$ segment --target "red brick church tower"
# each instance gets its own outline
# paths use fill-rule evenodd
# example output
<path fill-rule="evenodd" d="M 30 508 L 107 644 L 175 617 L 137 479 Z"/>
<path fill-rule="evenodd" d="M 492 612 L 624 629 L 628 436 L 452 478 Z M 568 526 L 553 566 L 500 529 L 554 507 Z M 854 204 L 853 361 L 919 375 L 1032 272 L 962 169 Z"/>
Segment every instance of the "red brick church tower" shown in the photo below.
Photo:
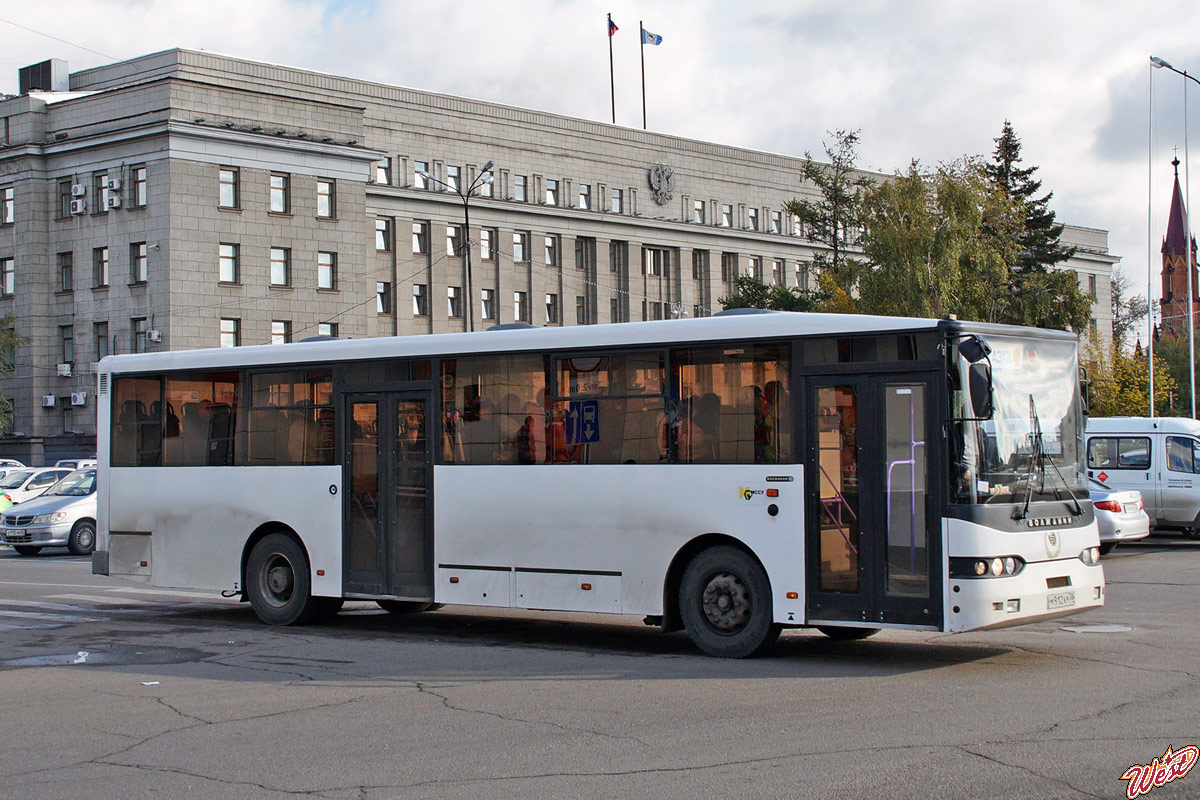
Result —
<path fill-rule="evenodd" d="M 1176 157 L 1172 162 L 1175 169 L 1175 180 L 1166 235 L 1162 247 L 1162 299 L 1161 303 L 1162 331 L 1175 336 L 1187 336 L 1187 299 L 1188 295 L 1187 258 L 1187 219 L 1178 176 L 1179 161 Z M 1197 272 L 1197 244 L 1194 236 L 1190 243 L 1193 301 L 1193 325 L 1200 308 L 1200 283 Z"/>

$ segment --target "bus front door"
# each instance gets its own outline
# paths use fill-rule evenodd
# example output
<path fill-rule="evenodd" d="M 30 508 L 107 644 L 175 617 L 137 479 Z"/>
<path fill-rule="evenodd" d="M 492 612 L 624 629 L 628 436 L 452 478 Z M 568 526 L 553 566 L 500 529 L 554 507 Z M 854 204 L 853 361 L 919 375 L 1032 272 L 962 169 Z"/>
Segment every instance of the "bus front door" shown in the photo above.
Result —
<path fill-rule="evenodd" d="M 883 623 L 939 627 L 941 622 L 941 551 L 933 468 L 940 455 L 933 377 L 919 374 L 809 377 L 806 392 L 810 411 L 806 463 L 807 497 L 812 498 L 806 520 L 807 604 L 810 623 L 846 622 L 861 626 Z"/>
<path fill-rule="evenodd" d="M 432 600 L 432 544 L 430 494 L 432 469 L 427 417 L 428 397 L 420 393 L 387 393 L 346 395 L 346 465 L 343 558 L 343 577 L 346 595 L 380 596 L 419 601 Z"/>

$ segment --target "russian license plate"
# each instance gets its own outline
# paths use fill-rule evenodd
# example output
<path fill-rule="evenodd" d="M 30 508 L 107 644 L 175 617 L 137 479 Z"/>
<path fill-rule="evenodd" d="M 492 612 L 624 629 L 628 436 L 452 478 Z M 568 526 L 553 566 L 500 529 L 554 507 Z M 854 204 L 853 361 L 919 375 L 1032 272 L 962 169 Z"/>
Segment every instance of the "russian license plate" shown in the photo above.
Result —
<path fill-rule="evenodd" d="M 1076 596 L 1074 591 L 1053 594 L 1047 595 L 1047 609 L 1055 609 L 1070 606 L 1076 604 Z"/>
<path fill-rule="evenodd" d="M 1123 507 L 1125 513 L 1135 513 L 1139 510 L 1136 503 L 1126 503 Z"/>
<path fill-rule="evenodd" d="M 26 532 L 24 529 L 9 529 L 4 531 L 5 537 L 8 538 L 10 537 L 14 539 L 24 539 Z"/>

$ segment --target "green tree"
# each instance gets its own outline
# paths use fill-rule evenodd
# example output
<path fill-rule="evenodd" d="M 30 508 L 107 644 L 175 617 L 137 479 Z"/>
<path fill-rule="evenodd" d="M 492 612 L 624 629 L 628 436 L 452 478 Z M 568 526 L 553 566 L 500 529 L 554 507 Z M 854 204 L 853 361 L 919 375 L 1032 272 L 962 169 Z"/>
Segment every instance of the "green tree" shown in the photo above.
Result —
<path fill-rule="evenodd" d="M 1175 391 L 1173 397 L 1173 402 L 1162 414 L 1167 415 L 1189 416 L 1191 411 L 1191 386 L 1192 378 L 1188 371 L 1191 364 L 1188 339 L 1186 335 L 1176 336 L 1167 332 L 1155 343 L 1155 370 L 1156 396 L 1159 382 L 1169 376 Z M 1200 327 L 1192 335 L 1200 341 Z"/>
<path fill-rule="evenodd" d="M 10 314 L 0 319 L 0 376 L 9 374 L 16 368 L 14 363 L 16 348 L 22 343 L 26 340 L 15 333 L 15 317 Z M 12 403 L 0 392 L 0 431 L 7 431 L 11 429 L 12 415 Z"/>
<path fill-rule="evenodd" d="M 860 270 L 858 307 L 861 312 L 939 318 L 952 313 L 966 319 L 987 320 L 991 314 L 998 288 L 1003 286 L 1013 248 L 1011 235 L 1007 239 L 987 232 L 1001 229 L 1014 215 L 1006 195 L 994 191 L 978 160 L 965 159 L 924 171 L 915 160 L 906 171 L 866 191 L 864 203 L 867 234 L 863 245 L 868 264 Z"/>
<path fill-rule="evenodd" d="M 1126 347 L 1130 339 L 1138 338 L 1139 327 L 1144 324 L 1148 311 L 1146 298 L 1134 293 L 1131 279 L 1121 269 L 1113 272 L 1110 284 L 1111 296 L 1111 307 L 1113 318 L 1112 343 L 1114 347 Z"/>
<path fill-rule="evenodd" d="M 794 199 L 785 203 L 785 209 L 800 220 L 804 233 L 809 240 L 824 245 L 825 249 L 817 252 L 809 266 L 819 276 L 820 298 L 825 306 L 843 306 L 849 303 L 862 261 L 854 256 L 861 244 L 864 225 L 863 195 L 873 184 L 872 180 L 857 170 L 859 131 L 836 130 L 827 132 L 833 141 L 823 141 L 827 163 L 817 163 L 807 151 L 801 173 L 802 183 L 815 186 L 820 196 L 817 200 Z"/>
<path fill-rule="evenodd" d="M 1149 412 L 1149 372 L 1147 354 L 1137 345 L 1131 350 L 1113 347 L 1095 337 L 1088 337 L 1081 353 L 1081 364 L 1086 368 L 1090 382 L 1089 396 L 1091 417 L 1119 416 L 1146 416 Z M 1178 408 L 1178 387 L 1167 366 L 1166 361 L 1156 348 L 1155 355 L 1155 415 L 1170 415 L 1173 396 Z"/>
<path fill-rule="evenodd" d="M 1033 177 L 1038 167 L 1021 168 L 1021 142 L 1007 119 L 996 142 L 992 163 L 987 166 L 987 174 L 997 189 L 1019 204 L 1023 212 L 1021 230 L 1016 236 L 1015 258 L 1010 264 L 1008 283 L 1009 293 L 994 309 L 992 321 L 1052 328 L 1070 327 L 1077 331 L 1086 331 L 1090 317 L 1090 302 L 1079 287 L 1074 272 L 1053 268 L 1073 256 L 1076 248 L 1061 245 L 1063 225 L 1056 222 L 1055 213 L 1049 207 L 1053 192 L 1040 196 L 1042 183 Z M 1010 234 L 1005 231 L 994 231 L 995 235 L 1003 239 Z"/>
<path fill-rule="evenodd" d="M 735 278 L 733 292 L 729 295 L 718 299 L 724 309 L 741 308 L 756 308 L 789 311 L 816 311 L 816 302 L 812 293 L 799 288 L 765 284 L 752 275 L 740 275 Z"/>

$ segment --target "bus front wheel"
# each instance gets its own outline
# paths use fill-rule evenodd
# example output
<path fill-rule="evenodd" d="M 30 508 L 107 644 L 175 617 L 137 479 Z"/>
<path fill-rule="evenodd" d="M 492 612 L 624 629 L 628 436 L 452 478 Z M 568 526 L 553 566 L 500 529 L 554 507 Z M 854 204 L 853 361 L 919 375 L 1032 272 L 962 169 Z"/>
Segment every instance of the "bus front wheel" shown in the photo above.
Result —
<path fill-rule="evenodd" d="M 255 612 L 265 623 L 277 625 L 304 624 L 312 620 L 323 608 L 319 599 L 312 596 L 308 560 L 301 546 L 293 538 L 281 533 L 273 533 L 260 540 L 251 551 L 247 564 L 246 585 L 248 597 Z"/>
<path fill-rule="evenodd" d="M 764 570 L 753 557 L 735 547 L 719 546 L 702 551 L 688 565 L 681 580 L 679 597 L 680 613 L 686 631 L 695 644 L 707 654 L 718 657 L 741 658 L 757 654 L 777 639 L 781 628 L 772 622 L 773 611 L 770 585 Z"/>

